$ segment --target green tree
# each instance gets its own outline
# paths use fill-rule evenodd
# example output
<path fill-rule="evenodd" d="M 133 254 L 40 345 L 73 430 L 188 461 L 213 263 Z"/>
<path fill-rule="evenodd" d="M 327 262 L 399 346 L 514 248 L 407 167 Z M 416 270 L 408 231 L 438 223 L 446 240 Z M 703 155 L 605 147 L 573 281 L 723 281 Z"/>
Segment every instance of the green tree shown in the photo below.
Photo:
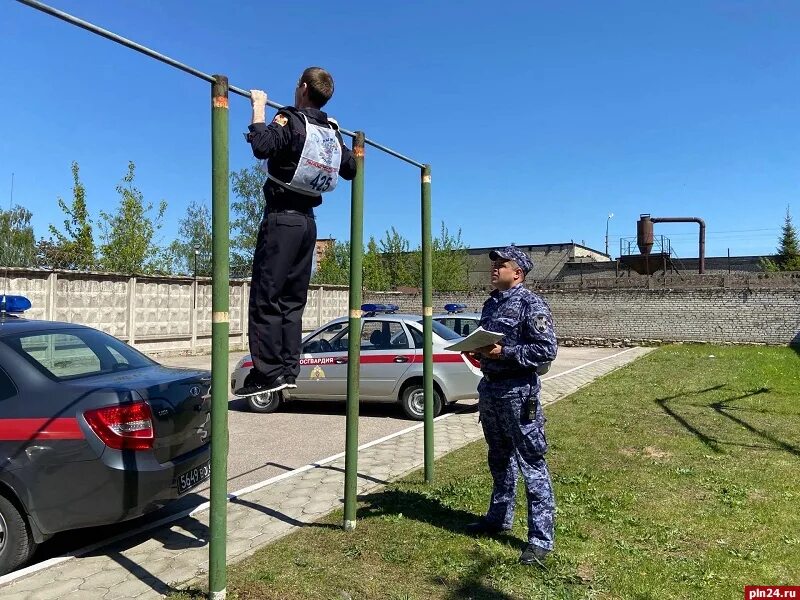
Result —
<path fill-rule="evenodd" d="M 389 290 L 402 285 L 419 285 L 419 269 L 415 268 L 413 258 L 409 252 L 409 241 L 400 234 L 393 226 L 391 230 L 387 230 L 384 237 L 380 242 L 380 251 L 383 258 L 383 262 L 388 278 Z"/>
<path fill-rule="evenodd" d="M 459 229 L 456 235 L 451 235 L 445 225 L 443 220 L 441 224 L 440 237 L 432 239 L 432 286 L 434 291 L 442 292 L 459 291 L 468 289 L 468 269 L 466 248 L 461 237 L 461 230 Z"/>
<path fill-rule="evenodd" d="M 778 249 L 775 260 L 767 259 L 762 259 L 762 265 L 765 270 L 774 272 L 781 271 L 800 271 L 800 243 L 797 232 L 793 224 L 790 212 L 788 205 Z"/>
<path fill-rule="evenodd" d="M 7 267 L 31 267 L 37 264 L 36 244 L 31 220 L 32 214 L 28 209 L 18 205 L 14 205 L 7 210 L 0 210 L 0 266 Z"/>
<path fill-rule="evenodd" d="M 231 274 L 235 276 L 246 276 L 250 274 L 252 262 L 260 224 L 264 208 L 264 201 L 262 188 L 265 176 L 257 163 L 250 167 L 231 173 L 231 180 L 233 192 L 238 199 L 233 201 L 231 205 L 233 216 L 231 223 Z"/>
<path fill-rule="evenodd" d="M 47 256 L 48 266 L 55 268 L 90 270 L 95 267 L 95 247 L 92 226 L 85 199 L 85 188 L 80 180 L 78 162 L 72 161 L 71 168 L 73 179 L 73 199 L 70 207 L 60 196 L 57 203 L 67 217 L 64 221 L 64 231 L 59 231 L 53 224 L 49 225 L 49 230 L 54 239 L 51 246 L 40 245 L 40 256 Z"/>
<path fill-rule="evenodd" d="M 350 247 L 350 242 L 334 242 L 332 246 L 328 249 L 317 265 L 312 280 L 313 284 L 344 285 L 349 285 Z"/>
<path fill-rule="evenodd" d="M 153 203 L 145 203 L 142 192 L 134 186 L 135 172 L 135 164 L 131 161 L 128 166 L 128 170 L 121 183 L 116 189 L 121 198 L 116 213 L 112 214 L 100 211 L 100 223 L 102 244 L 100 248 L 100 263 L 104 270 L 129 274 L 146 274 L 160 270 L 159 266 L 160 250 L 154 242 L 155 233 L 161 228 L 167 204 L 163 199 L 159 204 L 155 218 L 150 218 L 150 213 L 153 208 Z"/>
<path fill-rule="evenodd" d="M 366 251 L 363 257 L 363 285 L 366 289 L 376 291 L 384 291 L 390 289 L 390 277 L 384 263 L 384 258 L 380 251 L 377 241 L 371 236 L 367 245 Z"/>
<path fill-rule="evenodd" d="M 196 262 L 196 276 L 211 276 L 212 266 L 211 254 L 212 250 L 211 215 L 209 208 L 204 204 L 193 201 L 189 204 L 185 217 L 179 221 L 179 239 L 175 240 L 169 245 L 164 254 L 164 262 L 169 264 L 169 272 L 190 275 L 195 275 L 195 260 Z"/>
<path fill-rule="evenodd" d="M 64 261 L 61 255 L 62 248 L 51 238 L 49 239 L 41 238 L 36 244 L 36 265 L 41 268 L 52 269 L 62 268 Z"/>

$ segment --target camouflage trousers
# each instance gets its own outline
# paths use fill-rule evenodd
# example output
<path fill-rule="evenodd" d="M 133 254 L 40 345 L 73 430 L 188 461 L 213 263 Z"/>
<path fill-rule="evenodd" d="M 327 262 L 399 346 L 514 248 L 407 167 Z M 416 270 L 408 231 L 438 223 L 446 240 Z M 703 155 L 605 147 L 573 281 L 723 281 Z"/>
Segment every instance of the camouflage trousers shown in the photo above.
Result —
<path fill-rule="evenodd" d="M 513 523 L 518 472 L 522 473 L 526 489 L 528 517 L 528 542 L 551 551 L 554 541 L 554 521 L 555 505 L 550 476 L 544 456 L 547 450 L 547 443 L 544 431 L 545 420 L 539 398 L 539 386 L 524 380 L 510 380 L 490 383 L 484 379 L 478 386 L 480 418 L 488 448 L 488 466 L 493 479 L 493 488 L 486 520 L 502 528 L 511 528 Z"/>

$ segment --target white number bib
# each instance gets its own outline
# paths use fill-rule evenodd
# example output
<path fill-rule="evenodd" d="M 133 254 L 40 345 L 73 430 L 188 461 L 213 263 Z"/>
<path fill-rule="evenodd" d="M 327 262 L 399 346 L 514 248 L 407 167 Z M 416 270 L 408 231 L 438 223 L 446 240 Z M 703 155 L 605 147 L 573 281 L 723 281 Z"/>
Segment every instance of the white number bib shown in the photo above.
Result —
<path fill-rule="evenodd" d="M 334 129 L 329 127 L 324 127 L 309 123 L 305 115 L 300 112 L 305 123 L 306 133 L 306 138 L 297 167 L 291 181 L 287 183 L 279 180 L 267 172 L 267 161 L 262 162 L 261 169 L 267 174 L 268 178 L 293 191 L 303 194 L 317 196 L 324 192 L 332 191 L 338 183 L 338 175 L 342 154 L 341 148 Z"/>

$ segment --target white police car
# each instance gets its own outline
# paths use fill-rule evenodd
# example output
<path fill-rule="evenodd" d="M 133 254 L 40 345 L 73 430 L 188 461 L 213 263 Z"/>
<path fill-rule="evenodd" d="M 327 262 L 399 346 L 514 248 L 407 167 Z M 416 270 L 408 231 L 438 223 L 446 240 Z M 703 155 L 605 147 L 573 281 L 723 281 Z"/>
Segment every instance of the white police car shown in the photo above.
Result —
<path fill-rule="evenodd" d="M 360 401 L 399 403 L 408 417 L 420 421 L 424 416 L 423 373 L 423 324 L 420 315 L 396 314 L 397 305 L 365 304 L 360 335 Z M 275 411 L 283 400 L 346 400 L 349 327 L 348 317 L 340 317 L 309 334 L 303 340 L 300 362 L 301 370 L 296 382 L 298 388 L 247 397 L 249 406 L 254 412 L 267 413 Z M 482 376 L 477 359 L 464 354 L 443 349 L 462 337 L 434 320 L 433 325 L 433 343 L 434 415 L 440 414 L 444 406 L 458 401 L 477 397 L 477 385 Z M 231 391 L 239 388 L 252 367 L 252 359 L 248 354 L 236 365 L 231 380 Z"/>
<path fill-rule="evenodd" d="M 459 335 L 465 337 L 478 328 L 480 323 L 480 313 L 468 312 L 463 311 L 468 307 L 464 304 L 450 303 L 444 306 L 445 313 L 441 313 L 433 315 L 433 320 L 451 329 Z"/>

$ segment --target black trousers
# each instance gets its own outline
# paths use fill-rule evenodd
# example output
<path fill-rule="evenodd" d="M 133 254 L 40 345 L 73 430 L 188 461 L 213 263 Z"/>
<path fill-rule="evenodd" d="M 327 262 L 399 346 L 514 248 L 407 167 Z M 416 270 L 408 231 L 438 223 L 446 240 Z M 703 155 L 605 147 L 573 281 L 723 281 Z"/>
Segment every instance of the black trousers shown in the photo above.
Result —
<path fill-rule="evenodd" d="M 300 369 L 299 365 L 302 331 L 302 316 L 306 304 L 317 232 L 315 220 L 311 208 L 306 212 L 266 210 L 260 226 L 254 256 L 249 303 L 249 345 L 255 369 L 264 376 L 271 379 L 281 375 L 297 377 Z"/>

